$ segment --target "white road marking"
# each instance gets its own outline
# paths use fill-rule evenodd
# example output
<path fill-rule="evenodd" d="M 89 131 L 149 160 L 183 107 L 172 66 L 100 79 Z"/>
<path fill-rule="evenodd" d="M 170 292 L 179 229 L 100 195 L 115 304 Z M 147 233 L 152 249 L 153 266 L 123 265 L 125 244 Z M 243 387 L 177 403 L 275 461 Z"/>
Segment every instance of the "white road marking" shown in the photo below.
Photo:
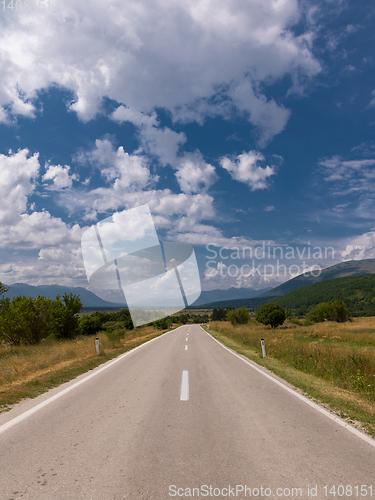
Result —
<path fill-rule="evenodd" d="M 186 341 L 188 341 L 188 338 L 186 338 Z"/>
<path fill-rule="evenodd" d="M 222 347 L 260 373 L 290 393 L 319 412 L 335 422 L 349 431 L 358 437 L 372 446 L 375 447 L 375 440 L 363 433 L 340 418 L 332 414 L 326 410 L 310 400 L 306 397 L 300 394 L 294 390 L 290 388 L 278 380 L 271 375 L 265 372 L 256 366 L 255 363 L 243 358 L 241 356 L 224 345 L 207 332 L 201 327 L 204 332 L 208 335 Z"/>
<path fill-rule="evenodd" d="M 188 350 L 188 346 L 186 344 L 185 347 L 185 351 Z"/>
<path fill-rule="evenodd" d="M 181 390 L 180 400 L 183 401 L 187 401 L 189 398 L 189 384 L 188 371 L 184 370 L 182 373 Z"/>
<path fill-rule="evenodd" d="M 48 399 L 42 402 L 0 426 L 0 434 L 6 431 L 15 425 L 21 422 L 29 417 L 36 412 L 50 403 L 63 396 L 72 390 L 86 382 L 99 374 L 125 357 L 131 354 L 137 350 L 154 341 L 182 327 L 179 327 L 174 330 L 167 331 L 167 332 L 138 346 L 123 354 L 111 361 L 106 363 L 100 368 L 86 376 L 86 377 L 71 385 L 56 394 L 55 394 Z"/>

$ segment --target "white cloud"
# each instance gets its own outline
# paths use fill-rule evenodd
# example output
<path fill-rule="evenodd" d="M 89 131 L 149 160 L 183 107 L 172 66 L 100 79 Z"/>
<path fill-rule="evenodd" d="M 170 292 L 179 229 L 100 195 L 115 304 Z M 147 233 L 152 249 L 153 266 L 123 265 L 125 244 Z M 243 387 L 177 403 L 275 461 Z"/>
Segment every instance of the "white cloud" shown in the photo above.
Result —
<path fill-rule="evenodd" d="M 375 230 L 371 231 L 350 239 L 343 243 L 345 248 L 341 253 L 341 257 L 345 260 L 360 260 L 364 259 L 375 258 Z"/>
<path fill-rule="evenodd" d="M 289 74 L 294 81 L 315 75 L 320 71 L 320 65 L 313 57 L 308 41 L 308 34 L 294 36 L 289 28 L 301 18 L 297 0 L 231 0 L 184 1 L 176 0 L 128 0 L 125 6 L 122 0 L 90 1 L 81 4 L 71 0 L 55 4 L 49 13 L 41 18 L 40 13 L 13 12 L 11 16 L 2 16 L 0 20 L 1 79 L 0 90 L 0 105 L 15 115 L 33 116 L 36 97 L 39 91 L 57 85 L 74 93 L 74 100 L 68 106 L 85 122 L 101 111 L 102 99 L 105 95 L 125 106 L 113 116 L 123 120 L 128 108 L 126 119 L 143 123 L 141 114 L 151 116 L 154 109 L 163 108 L 179 119 L 204 119 L 208 107 L 210 114 L 223 114 L 223 101 L 230 100 L 239 110 L 248 112 L 250 121 L 260 129 L 264 141 L 268 140 L 285 126 L 289 112 L 274 101 L 266 99 L 259 89 L 261 84 L 271 83 Z M 4 111 L 0 116 L 3 121 L 8 119 Z"/>
<path fill-rule="evenodd" d="M 47 181 L 53 181 L 53 185 L 47 186 L 47 189 L 59 191 L 66 188 L 71 188 L 73 184 L 73 180 L 79 180 L 78 176 L 75 174 L 69 175 L 70 166 L 66 165 L 65 166 L 57 165 L 48 165 L 47 172 L 43 175 L 42 180 Z"/>
<path fill-rule="evenodd" d="M 24 149 L 14 153 L 10 151 L 8 156 L 0 154 L 0 176 L 1 180 L 0 187 L 0 216 L 1 228 L 8 224 L 16 223 L 19 219 L 21 214 L 27 210 L 28 196 L 35 190 L 35 181 L 38 175 L 40 166 L 37 153 L 30 157 L 28 149 Z"/>
<path fill-rule="evenodd" d="M 372 158 L 368 159 L 344 160 L 339 156 L 334 156 L 330 158 L 322 160 L 319 163 L 322 172 L 326 181 L 335 183 L 333 189 L 335 194 L 344 195 L 352 193 L 373 192 L 373 187 L 372 185 L 375 179 L 375 159 Z"/>
<path fill-rule="evenodd" d="M 157 177 L 152 178 L 148 167 L 148 161 L 145 156 L 137 155 L 129 155 L 121 145 L 116 151 L 111 142 L 107 139 L 97 139 L 95 143 L 95 148 L 85 154 L 81 154 L 79 158 L 82 161 L 88 161 L 96 166 L 100 169 L 102 177 L 109 182 L 114 181 L 113 189 L 123 191 L 133 191 L 144 188 L 153 180 L 157 180 Z"/>
<path fill-rule="evenodd" d="M 145 152 L 157 156 L 159 159 L 160 163 L 164 165 L 169 164 L 173 166 L 177 160 L 177 154 L 180 146 L 186 142 L 186 137 L 184 133 L 177 133 L 169 128 L 165 127 L 161 129 L 153 126 L 142 127 L 140 134 L 140 140 Z"/>
<path fill-rule="evenodd" d="M 275 174 L 274 168 L 267 166 L 263 168 L 257 163 L 260 161 L 264 161 L 264 157 L 261 153 L 254 151 L 238 155 L 237 159 L 233 161 L 227 157 L 221 158 L 221 166 L 229 172 L 233 179 L 246 184 L 252 189 L 250 190 L 265 189 L 267 186 L 267 181 L 269 177 Z"/>
<path fill-rule="evenodd" d="M 127 121 L 132 123 L 138 127 L 145 126 L 157 127 L 159 125 L 159 121 L 157 119 L 156 113 L 154 112 L 150 115 L 137 111 L 130 109 L 125 106 L 121 105 L 112 113 L 111 118 L 119 123 Z"/>
<path fill-rule="evenodd" d="M 290 115 L 290 111 L 277 104 L 273 99 L 269 100 L 261 93 L 255 94 L 253 88 L 251 81 L 243 79 L 240 83 L 231 89 L 230 94 L 236 106 L 241 109 L 249 113 L 249 120 L 260 132 L 260 138 L 259 142 L 261 146 L 265 146 L 273 136 L 281 132 L 285 127 Z"/>
<path fill-rule="evenodd" d="M 29 198 L 35 191 L 40 170 L 40 166 L 37 153 L 31 156 L 27 148 L 14 153 L 10 151 L 8 155 L 0 155 L 0 256 L 0 281 L 8 284 L 13 282 L 22 281 L 36 284 L 41 280 L 49 279 L 54 283 L 63 276 L 69 281 L 82 274 L 82 266 L 79 249 L 81 229 L 78 225 L 70 226 L 57 217 L 53 217 L 48 211 L 35 211 L 35 203 L 29 203 Z M 50 170 L 58 175 L 50 177 L 54 179 L 62 174 L 60 170 Z M 37 252 L 43 263 L 36 258 Z M 72 269 L 74 259 L 74 273 Z"/>
<path fill-rule="evenodd" d="M 191 154 L 186 154 L 181 158 L 179 167 L 175 175 L 182 191 L 186 193 L 193 193 L 205 191 L 217 180 L 217 176 L 215 172 L 215 168 L 211 165 L 206 163 L 203 159 L 202 155 L 198 152 Z"/>
<path fill-rule="evenodd" d="M 176 163 L 178 150 L 186 141 L 186 137 L 184 133 L 177 133 L 167 127 L 159 128 L 159 122 L 154 111 L 149 115 L 136 111 L 121 105 L 112 113 L 111 118 L 119 123 L 126 121 L 133 123 L 139 130 L 139 138 L 141 146 L 140 150 L 151 155 L 157 156 L 162 165 L 168 164 L 173 165 Z"/>

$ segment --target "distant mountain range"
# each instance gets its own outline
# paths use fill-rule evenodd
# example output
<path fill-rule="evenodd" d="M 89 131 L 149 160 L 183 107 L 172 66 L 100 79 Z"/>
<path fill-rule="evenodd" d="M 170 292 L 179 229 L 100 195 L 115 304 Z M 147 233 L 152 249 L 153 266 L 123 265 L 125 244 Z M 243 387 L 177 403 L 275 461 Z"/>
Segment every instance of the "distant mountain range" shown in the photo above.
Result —
<path fill-rule="evenodd" d="M 79 295 L 84 308 L 97 308 L 101 309 L 108 308 L 114 308 L 125 307 L 124 304 L 113 303 L 104 300 L 100 298 L 92 292 L 82 287 L 68 287 L 57 285 L 44 285 L 34 286 L 23 283 L 16 283 L 9 286 L 5 285 L 10 288 L 4 295 L 4 297 L 8 297 L 12 299 L 15 296 L 22 295 L 35 298 L 40 295 L 54 299 L 58 295 L 62 296 L 65 293 L 72 293 L 75 295 Z"/>
<path fill-rule="evenodd" d="M 221 301 L 217 300 L 204 304 L 205 308 L 222 307 L 247 307 L 252 308 L 257 307 L 267 302 L 269 302 L 274 298 L 280 297 L 292 291 L 311 284 L 342 277 L 350 277 L 375 274 L 375 259 L 366 259 L 364 260 L 353 260 L 340 263 L 322 270 L 319 276 L 314 276 L 317 271 L 307 273 L 304 275 L 300 275 L 264 293 L 253 298 L 227 299 Z"/>
<path fill-rule="evenodd" d="M 250 288 L 231 288 L 224 290 L 203 291 L 195 303 L 189 308 L 238 307 L 243 306 L 253 308 L 263 304 L 307 285 L 337 278 L 375 274 L 375 259 L 368 259 L 364 260 L 356 260 L 343 262 L 322 270 L 319 276 L 314 276 L 311 272 L 296 277 L 272 289 L 255 290 Z M 126 307 L 126 304 L 107 302 L 83 287 L 68 287 L 57 285 L 44 285 L 34 286 L 22 283 L 10 284 L 9 291 L 3 296 L 11 298 L 16 295 L 23 295 L 35 298 L 39 295 L 54 298 L 59 294 L 72 293 L 80 296 L 84 308 L 96 308 L 101 309 Z"/>
<path fill-rule="evenodd" d="M 227 300 L 240 299 L 248 299 L 252 298 L 257 297 L 262 294 L 269 292 L 273 288 L 268 288 L 260 290 L 255 290 L 251 288 L 236 288 L 232 287 L 228 289 L 219 289 L 207 291 L 202 291 L 200 296 L 194 303 L 191 307 L 195 307 L 212 302 L 218 302 Z"/>

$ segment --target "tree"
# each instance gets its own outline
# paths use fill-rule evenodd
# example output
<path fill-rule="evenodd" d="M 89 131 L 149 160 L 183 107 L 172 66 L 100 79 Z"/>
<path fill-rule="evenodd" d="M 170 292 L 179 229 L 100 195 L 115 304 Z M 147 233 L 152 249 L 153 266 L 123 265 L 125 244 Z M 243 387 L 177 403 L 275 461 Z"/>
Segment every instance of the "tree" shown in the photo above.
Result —
<path fill-rule="evenodd" d="M 226 315 L 228 311 L 227 309 L 223 308 L 213 308 L 211 316 L 211 320 L 214 321 L 223 321 L 226 319 Z"/>
<path fill-rule="evenodd" d="M 127 330 L 132 330 L 134 327 L 129 310 L 126 308 L 122 309 L 122 310 L 109 314 L 110 318 L 109 320 L 117 321 L 121 321 L 123 324 L 124 328 L 129 329 Z"/>
<path fill-rule="evenodd" d="M 244 307 L 235 310 L 231 309 L 227 312 L 226 317 L 227 321 L 230 321 L 233 326 L 237 324 L 247 324 L 249 320 L 249 314 L 248 310 Z"/>
<path fill-rule="evenodd" d="M 52 322 L 51 326 L 53 332 L 56 337 L 62 339 L 75 337 L 79 332 L 79 320 L 77 316 L 83 306 L 79 297 L 70 293 L 69 294 L 65 293 L 62 299 L 59 294 L 53 302 L 52 300 Z"/>
<path fill-rule="evenodd" d="M 153 326 L 156 328 L 161 330 L 169 328 L 171 321 L 169 317 L 165 317 L 163 318 L 162 318 L 153 322 Z"/>
<path fill-rule="evenodd" d="M 286 314 L 284 310 L 281 306 L 272 303 L 268 303 L 260 307 L 255 317 L 256 321 L 265 325 L 269 325 L 273 328 L 283 324 L 286 318 Z"/>
<path fill-rule="evenodd" d="M 79 318 L 79 329 L 83 335 L 95 335 L 98 331 L 102 330 L 102 325 L 109 320 L 110 316 L 109 314 L 100 311 L 96 311 L 95 313 L 89 315 L 85 315 Z"/>
<path fill-rule="evenodd" d="M 4 285 L 4 284 L 0 282 L 0 295 L 2 295 L 8 291 L 10 289 Z"/>
<path fill-rule="evenodd" d="M 188 319 L 189 319 L 187 315 L 188 314 L 182 314 L 177 317 L 179 318 L 175 318 L 179 321 L 177 322 L 181 324 L 186 324 L 188 323 Z"/>
<path fill-rule="evenodd" d="M 15 296 L 12 300 L 8 298 L 0 300 L 0 337 L 14 345 L 20 345 L 21 343 L 34 344 L 38 343 L 49 335 L 50 331 L 51 315 L 51 300 L 41 296 L 34 298 L 23 296 Z"/>

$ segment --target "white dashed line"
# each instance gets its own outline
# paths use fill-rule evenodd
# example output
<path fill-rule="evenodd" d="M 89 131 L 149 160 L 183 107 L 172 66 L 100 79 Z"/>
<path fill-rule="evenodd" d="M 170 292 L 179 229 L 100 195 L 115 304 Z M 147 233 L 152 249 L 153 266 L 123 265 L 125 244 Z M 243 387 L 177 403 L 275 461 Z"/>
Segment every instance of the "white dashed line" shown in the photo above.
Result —
<path fill-rule="evenodd" d="M 182 373 L 181 390 L 180 400 L 183 401 L 187 401 L 189 398 L 189 384 L 188 371 L 184 370 Z"/>
<path fill-rule="evenodd" d="M 186 344 L 185 346 L 185 351 L 189 350 L 188 349 L 188 346 Z"/>

